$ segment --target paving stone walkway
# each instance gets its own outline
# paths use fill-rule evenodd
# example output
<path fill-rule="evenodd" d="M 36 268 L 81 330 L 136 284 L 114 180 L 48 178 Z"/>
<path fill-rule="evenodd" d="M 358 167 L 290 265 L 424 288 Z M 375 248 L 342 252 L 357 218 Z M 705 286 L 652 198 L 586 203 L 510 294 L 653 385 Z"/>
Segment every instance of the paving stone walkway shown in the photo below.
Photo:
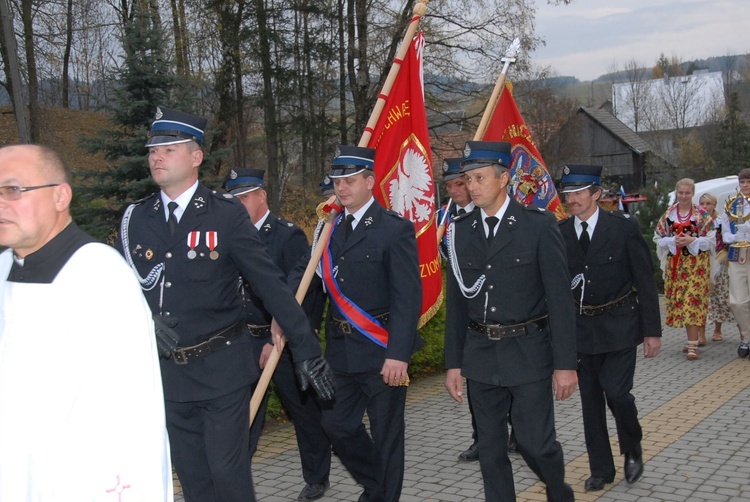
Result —
<path fill-rule="evenodd" d="M 577 392 L 570 400 L 556 403 L 557 433 L 565 454 L 567 481 L 573 486 L 578 501 L 750 501 L 750 360 L 737 358 L 736 350 L 739 340 L 736 326 L 724 326 L 724 342 L 707 342 L 698 361 L 688 361 L 681 350 L 685 343 L 685 329 L 665 328 L 661 355 L 655 359 L 639 357 L 634 390 L 644 431 L 644 458 L 647 463 L 643 477 L 633 485 L 625 483 L 620 465 L 615 481 L 604 491 L 588 494 L 582 488 L 589 473 L 582 426 L 580 399 Z M 484 497 L 478 463 L 460 463 L 456 456 L 472 442 L 468 406 L 455 403 L 444 390 L 442 374 L 413 381 L 409 390 L 406 412 L 406 469 L 401 502 L 436 501 L 483 501 Z M 253 467 L 257 498 L 264 502 L 294 501 L 303 485 L 293 426 L 276 426 L 262 437 Z M 329 489 L 321 502 L 356 501 L 362 490 L 352 479 L 334 456 Z M 545 501 L 544 488 L 517 453 L 512 455 L 518 501 Z M 613 421 L 609 420 L 613 451 L 619 451 Z M 175 502 L 184 502 L 177 482 Z"/>

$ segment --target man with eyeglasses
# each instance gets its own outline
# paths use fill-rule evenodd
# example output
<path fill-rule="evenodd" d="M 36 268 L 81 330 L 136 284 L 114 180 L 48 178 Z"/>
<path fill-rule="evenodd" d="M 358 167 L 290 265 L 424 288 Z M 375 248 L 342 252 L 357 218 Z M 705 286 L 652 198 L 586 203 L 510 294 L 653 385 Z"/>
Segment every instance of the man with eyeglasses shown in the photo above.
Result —
<path fill-rule="evenodd" d="M 120 493 L 139 500 L 171 501 L 173 497 L 171 471 L 161 381 L 151 312 L 130 269 L 113 248 L 96 242 L 73 223 L 69 210 L 72 195 L 70 172 L 58 154 L 45 146 L 22 145 L 0 148 L 0 246 L 9 247 L 0 256 L 0 501 L 48 500 L 106 500 Z"/>

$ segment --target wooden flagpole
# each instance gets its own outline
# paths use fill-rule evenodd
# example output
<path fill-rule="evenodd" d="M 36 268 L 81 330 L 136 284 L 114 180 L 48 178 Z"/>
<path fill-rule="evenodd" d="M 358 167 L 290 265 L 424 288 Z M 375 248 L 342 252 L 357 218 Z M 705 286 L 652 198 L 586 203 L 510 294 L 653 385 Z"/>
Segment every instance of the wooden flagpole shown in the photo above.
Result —
<path fill-rule="evenodd" d="M 474 141 L 479 141 L 484 135 L 489 124 L 490 119 L 497 105 L 504 86 L 507 71 L 511 63 L 515 62 L 517 57 L 518 51 L 520 47 L 520 38 L 515 38 L 507 50 L 504 57 L 501 60 L 504 64 L 489 101 L 486 107 L 478 128 L 474 136 Z"/>
<path fill-rule="evenodd" d="M 297 290 L 295 298 L 299 304 L 303 302 L 323 253 L 332 229 L 332 225 L 340 211 L 334 208 L 339 208 L 336 197 L 332 195 L 327 202 L 328 207 L 332 208 L 318 237 L 316 245 L 312 252 L 311 256 Z M 251 398 L 250 409 L 250 424 L 252 424 L 280 359 L 286 340 L 282 337 L 280 343 L 272 350 Z"/>
<path fill-rule="evenodd" d="M 412 40 L 416 32 L 420 20 L 427 12 L 426 4 L 430 0 L 420 0 L 413 9 L 413 15 L 397 55 L 397 59 L 392 65 L 382 90 L 369 119 L 358 146 L 366 147 L 371 139 L 372 133 L 383 110 L 386 101 L 401 67 L 401 62 L 405 58 Z M 304 299 L 332 230 L 332 225 L 338 212 L 332 209 L 323 227 L 295 296 L 300 305 Z M 259 408 L 276 367 L 285 344 L 284 338 L 273 350 L 264 368 L 251 399 L 250 410 L 250 424 L 252 424 Z M 333 196 L 328 202 L 329 207 L 339 207 L 336 200 Z"/>
<path fill-rule="evenodd" d="M 363 133 L 358 146 L 363 147 L 367 147 L 371 138 L 372 134 L 382 112 L 393 85 L 402 66 L 402 62 L 406 56 L 412 40 L 418 28 L 419 20 L 427 13 L 427 2 L 430 0 L 421 0 L 413 7 L 413 16 L 408 27 L 386 80 Z"/>

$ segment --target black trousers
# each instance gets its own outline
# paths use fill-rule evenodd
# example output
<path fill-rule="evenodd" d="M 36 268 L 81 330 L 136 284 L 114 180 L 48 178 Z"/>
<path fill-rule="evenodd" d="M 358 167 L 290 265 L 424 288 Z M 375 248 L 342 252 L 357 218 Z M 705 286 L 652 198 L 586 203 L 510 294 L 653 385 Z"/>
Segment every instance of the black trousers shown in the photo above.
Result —
<path fill-rule="evenodd" d="M 294 370 L 293 362 L 288 348 L 283 351 L 273 376 L 273 382 L 284 407 L 292 420 L 295 429 L 303 476 L 306 483 L 313 484 L 323 484 L 327 482 L 329 477 L 331 461 L 331 443 L 322 428 L 322 412 L 311 388 L 303 393 L 299 388 Z M 268 402 L 268 393 L 266 393 L 250 430 L 250 451 L 251 457 L 255 453 L 261 434 Z"/>
<path fill-rule="evenodd" d="M 471 396 L 478 431 L 479 447 L 479 462 L 482 473 L 486 500 L 493 502 L 511 502 L 516 500 L 512 468 L 507 450 L 508 440 L 508 414 L 511 413 L 519 451 L 531 469 L 546 485 L 548 501 L 574 501 L 572 489 L 564 483 L 565 467 L 561 445 L 556 439 L 554 420 L 554 410 L 551 379 L 547 378 L 540 381 L 513 387 L 504 387 L 468 380 L 468 388 Z"/>
<path fill-rule="evenodd" d="M 617 351 L 593 355 L 579 354 L 579 362 L 578 371 L 586 445 L 589 456 L 591 475 L 608 479 L 614 477 L 616 472 L 607 427 L 605 402 L 610 409 L 614 417 L 618 435 L 621 455 L 641 448 L 642 433 L 634 397 L 631 393 L 636 364 L 637 346 Z"/>
<path fill-rule="evenodd" d="M 346 373 L 336 372 L 336 402 L 332 408 L 323 410 L 323 427 L 332 442 L 334 450 L 343 464 L 356 481 L 363 486 L 368 496 L 368 502 L 398 502 L 403 484 L 405 455 L 404 442 L 405 421 L 404 415 L 407 387 L 390 387 L 384 383 L 379 373 Z M 368 434 L 363 421 L 365 411 L 368 415 L 372 437 Z"/>
<path fill-rule="evenodd" d="M 205 401 L 191 402 L 166 402 L 166 416 L 173 464 L 181 482 L 186 502 L 255 502 L 250 462 L 250 455 L 247 447 L 249 438 L 248 426 L 251 389 L 247 386 L 221 397 Z"/>

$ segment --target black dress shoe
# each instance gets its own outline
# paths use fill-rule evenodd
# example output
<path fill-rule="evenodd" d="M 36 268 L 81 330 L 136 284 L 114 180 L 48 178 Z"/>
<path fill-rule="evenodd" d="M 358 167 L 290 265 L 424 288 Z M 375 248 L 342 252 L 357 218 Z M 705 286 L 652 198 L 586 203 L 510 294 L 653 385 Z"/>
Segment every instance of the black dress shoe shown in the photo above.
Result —
<path fill-rule="evenodd" d="M 299 501 L 311 501 L 316 500 L 322 498 L 325 493 L 330 485 L 328 480 L 324 483 L 320 484 L 307 484 L 300 493 L 297 499 Z"/>
<path fill-rule="evenodd" d="M 508 444 L 508 448 L 507 448 L 509 453 L 514 453 L 518 452 L 518 446 L 516 436 L 513 430 L 510 435 Z"/>
<path fill-rule="evenodd" d="M 478 443 L 475 442 L 466 450 L 460 454 L 459 453 L 458 459 L 465 462 L 472 461 L 477 461 L 479 458 L 478 447 Z"/>
<path fill-rule="evenodd" d="M 614 482 L 614 478 L 610 478 L 606 479 L 601 477 L 591 476 L 585 482 L 584 487 L 586 492 L 595 491 L 599 491 L 605 488 L 605 484 Z"/>
<path fill-rule="evenodd" d="M 625 462 L 624 466 L 625 478 L 628 483 L 631 484 L 637 481 L 642 475 L 644 468 L 642 457 L 642 453 L 639 449 L 625 454 Z"/>

